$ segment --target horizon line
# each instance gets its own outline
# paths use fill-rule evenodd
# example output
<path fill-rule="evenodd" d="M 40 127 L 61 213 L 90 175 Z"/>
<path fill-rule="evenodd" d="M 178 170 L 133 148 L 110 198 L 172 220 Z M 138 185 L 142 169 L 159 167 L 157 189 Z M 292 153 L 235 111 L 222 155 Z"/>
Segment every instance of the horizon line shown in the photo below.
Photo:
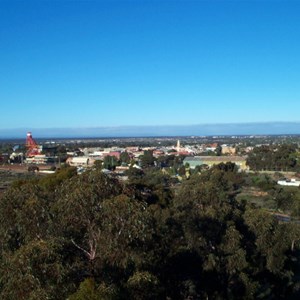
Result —
<path fill-rule="evenodd" d="M 223 123 L 200 124 L 188 125 L 144 125 L 140 126 L 136 125 L 128 126 L 109 126 L 87 127 L 41 128 L 36 128 L 28 126 L 28 128 L 20 128 L 0 129 L 0 139 L 12 139 L 23 138 L 28 132 L 32 132 L 35 138 L 94 138 L 147 137 L 197 136 L 199 137 L 204 136 L 251 135 L 295 135 L 300 134 L 300 121 L 294 122 L 291 121 L 287 122 L 282 121 L 274 122 L 267 122 Z"/>

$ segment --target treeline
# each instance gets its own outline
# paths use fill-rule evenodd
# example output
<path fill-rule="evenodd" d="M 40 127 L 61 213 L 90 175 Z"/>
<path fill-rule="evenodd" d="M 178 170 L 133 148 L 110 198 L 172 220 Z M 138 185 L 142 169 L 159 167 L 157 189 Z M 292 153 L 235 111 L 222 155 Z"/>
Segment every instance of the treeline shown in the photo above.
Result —
<path fill-rule="evenodd" d="M 56 174 L 31 181 L 19 181 L 5 193 L 0 202 L 0 299 L 68 299 L 72 300 L 123 299 L 286 299 L 299 296 L 296 269 L 299 262 L 299 225 L 290 223 L 282 224 L 268 214 L 235 199 L 245 178 L 230 164 L 222 164 L 200 174 L 195 174 L 179 186 L 173 183 L 171 177 L 154 168 L 143 171 L 129 172 L 128 183 L 120 183 L 117 179 L 105 176 L 100 170 L 90 171 L 79 176 L 73 168 L 62 169 Z"/>
<path fill-rule="evenodd" d="M 247 160 L 247 164 L 251 170 L 259 171 L 263 170 L 284 171 L 300 171 L 300 166 L 298 162 L 298 146 L 295 144 L 283 144 L 281 145 L 276 145 L 270 146 L 264 145 L 259 147 L 255 147 L 252 152 L 249 153 Z"/>

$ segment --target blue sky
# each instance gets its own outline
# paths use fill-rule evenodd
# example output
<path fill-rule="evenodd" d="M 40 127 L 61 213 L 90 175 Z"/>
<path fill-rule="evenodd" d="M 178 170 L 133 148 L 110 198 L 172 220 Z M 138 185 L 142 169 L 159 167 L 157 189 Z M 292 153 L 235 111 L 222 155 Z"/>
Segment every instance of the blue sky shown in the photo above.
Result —
<path fill-rule="evenodd" d="M 300 1 L 110 1 L 10 1 L 0 0 L 0 94 L 1 108 L 0 129 L 24 128 L 30 130 L 37 128 L 88 128 L 92 127 L 185 125 L 225 123 L 273 122 L 277 121 L 300 122 L 300 98 Z"/>

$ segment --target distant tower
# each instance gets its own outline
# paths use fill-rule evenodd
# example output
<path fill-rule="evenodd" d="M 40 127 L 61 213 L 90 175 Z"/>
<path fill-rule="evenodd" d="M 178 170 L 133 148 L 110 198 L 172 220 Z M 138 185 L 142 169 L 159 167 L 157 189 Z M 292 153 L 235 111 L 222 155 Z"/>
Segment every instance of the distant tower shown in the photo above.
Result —
<path fill-rule="evenodd" d="M 180 147 L 181 149 L 180 145 L 180 141 L 178 139 L 176 148 L 177 152 L 180 152 Z"/>

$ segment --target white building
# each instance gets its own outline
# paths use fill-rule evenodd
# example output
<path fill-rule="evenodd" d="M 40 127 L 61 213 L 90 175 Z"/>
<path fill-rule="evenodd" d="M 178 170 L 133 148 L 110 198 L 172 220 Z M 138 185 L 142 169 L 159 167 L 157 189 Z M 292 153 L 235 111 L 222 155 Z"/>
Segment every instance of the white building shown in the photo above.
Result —
<path fill-rule="evenodd" d="M 85 156 L 81 156 L 79 157 L 69 157 L 66 162 L 71 166 L 79 167 L 85 167 L 92 166 L 94 163 L 95 161 L 96 160 L 90 157 Z"/>
<path fill-rule="evenodd" d="M 295 179 L 288 179 L 286 180 L 281 180 L 277 181 L 277 184 L 285 186 L 298 186 L 296 187 L 300 186 L 300 181 L 298 181 Z"/>

